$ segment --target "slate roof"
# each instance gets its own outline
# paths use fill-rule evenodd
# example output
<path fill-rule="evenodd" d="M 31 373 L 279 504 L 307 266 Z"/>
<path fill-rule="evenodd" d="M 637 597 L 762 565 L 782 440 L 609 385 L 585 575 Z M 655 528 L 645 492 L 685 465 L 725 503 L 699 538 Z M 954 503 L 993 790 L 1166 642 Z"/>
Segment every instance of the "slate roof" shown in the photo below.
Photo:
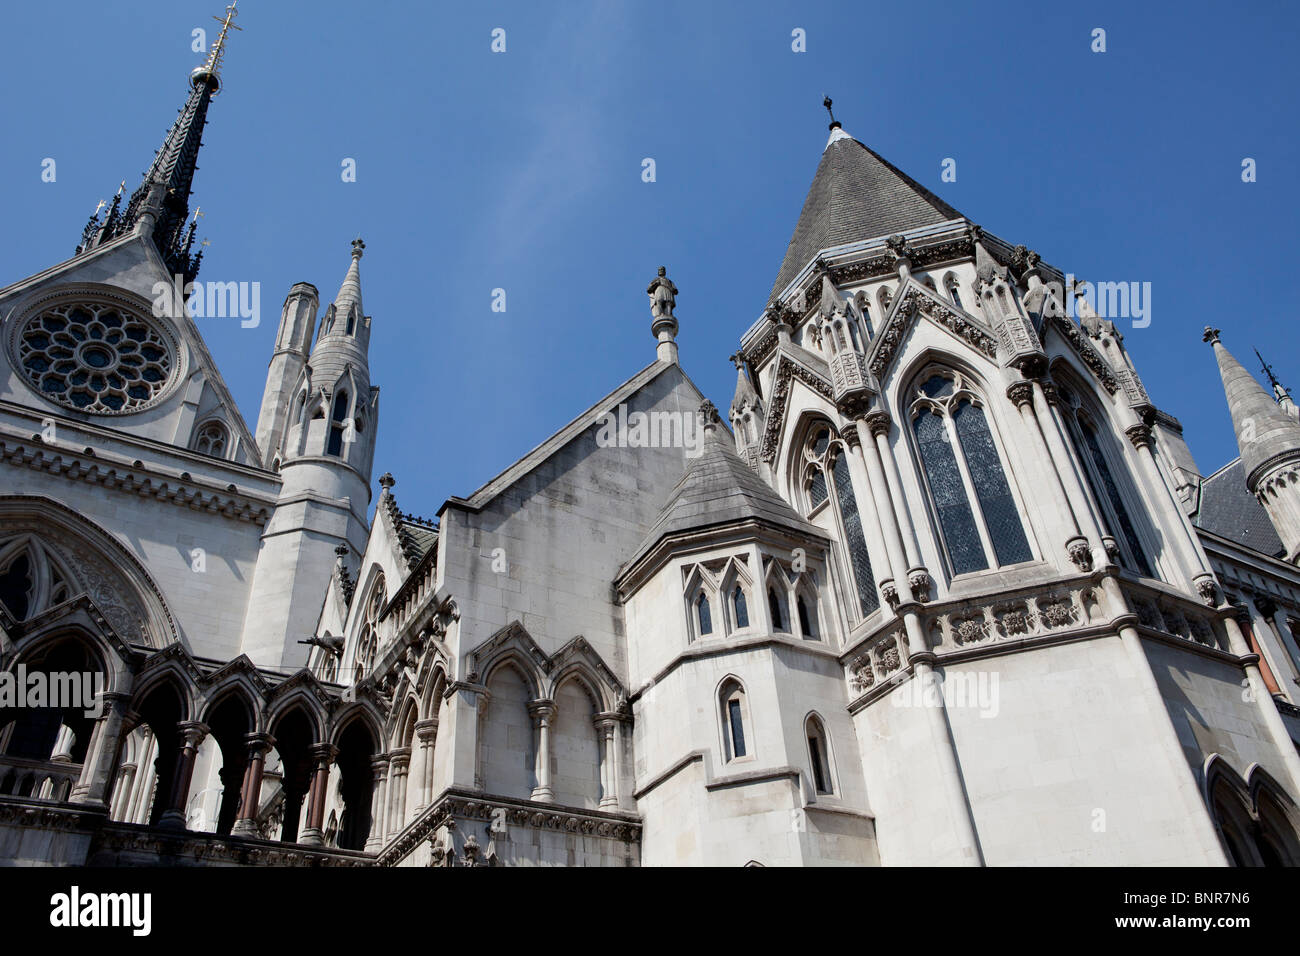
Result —
<path fill-rule="evenodd" d="M 1203 479 L 1200 492 L 1200 505 L 1192 521 L 1197 527 L 1267 555 L 1275 557 L 1283 556 L 1284 548 L 1264 508 L 1246 488 L 1246 471 L 1242 459 L 1238 458 L 1211 475 Z"/>
<path fill-rule="evenodd" d="M 960 213 L 857 140 L 836 128 L 824 150 L 770 296 L 775 298 L 822 249 L 847 243 L 895 234 L 964 217 Z"/>
<path fill-rule="evenodd" d="M 732 524 L 751 519 L 821 539 L 827 537 L 824 532 L 800 516 L 747 465 L 732 449 L 728 435 L 720 425 L 710 430 L 701 455 L 688 466 L 683 476 L 671 491 L 657 519 L 631 559 L 624 565 L 625 569 L 633 566 L 660 541 L 667 536 Z"/>

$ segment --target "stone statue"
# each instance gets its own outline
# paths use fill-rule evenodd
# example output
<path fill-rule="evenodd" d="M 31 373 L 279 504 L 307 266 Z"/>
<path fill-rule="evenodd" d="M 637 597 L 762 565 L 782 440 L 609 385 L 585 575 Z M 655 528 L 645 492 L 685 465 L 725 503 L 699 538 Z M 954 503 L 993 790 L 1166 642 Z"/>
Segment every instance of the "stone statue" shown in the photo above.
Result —
<path fill-rule="evenodd" d="M 652 316 L 657 320 L 663 318 L 674 319 L 675 297 L 678 291 L 674 284 L 666 278 L 666 267 L 660 267 L 656 278 L 652 280 L 647 289 L 651 302 Z"/>

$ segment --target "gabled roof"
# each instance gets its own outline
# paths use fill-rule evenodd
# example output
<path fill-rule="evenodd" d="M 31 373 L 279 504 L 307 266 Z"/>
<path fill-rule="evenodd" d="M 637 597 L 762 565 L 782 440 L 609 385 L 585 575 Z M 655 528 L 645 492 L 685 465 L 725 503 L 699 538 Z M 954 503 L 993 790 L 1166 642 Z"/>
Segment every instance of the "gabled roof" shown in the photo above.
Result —
<path fill-rule="evenodd" d="M 1263 506 L 1247 489 L 1245 465 L 1238 457 L 1201 482 L 1199 507 L 1193 518 L 1194 526 L 1269 556 L 1284 557 L 1285 549 Z"/>
<path fill-rule="evenodd" d="M 733 451 L 728 433 L 719 424 L 709 429 L 700 456 L 688 466 L 683 476 L 670 492 L 659 516 L 624 569 L 631 568 L 661 540 L 669 536 L 752 520 L 823 540 L 827 534 L 799 515 Z"/>
<path fill-rule="evenodd" d="M 857 241 L 886 236 L 962 218 L 960 213 L 841 129 L 834 129 L 825 148 L 770 295 L 775 298 L 822 249 Z"/>
<path fill-rule="evenodd" d="M 547 461 L 555 453 L 591 427 L 602 414 L 624 402 L 670 369 L 677 368 L 685 381 L 703 398 L 702 394 L 679 365 L 656 360 L 608 394 L 474 492 L 466 499 L 451 496 L 446 504 L 455 504 L 475 510 L 483 508 L 498 495 Z"/>

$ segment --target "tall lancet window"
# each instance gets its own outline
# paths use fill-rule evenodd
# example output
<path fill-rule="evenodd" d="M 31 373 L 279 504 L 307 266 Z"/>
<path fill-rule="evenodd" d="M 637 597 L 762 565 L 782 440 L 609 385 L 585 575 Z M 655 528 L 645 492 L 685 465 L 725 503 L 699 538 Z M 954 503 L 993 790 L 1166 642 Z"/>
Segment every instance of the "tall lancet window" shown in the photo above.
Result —
<path fill-rule="evenodd" d="M 1021 510 L 1012 492 L 980 396 L 960 374 L 946 369 L 926 372 L 912 393 L 911 416 L 919 457 L 944 546 L 954 575 L 1032 560 L 1032 554 L 1021 518 Z"/>
<path fill-rule="evenodd" d="M 1121 485 L 1110 465 L 1110 458 L 1092 418 L 1082 407 L 1081 400 L 1075 390 L 1059 384 L 1060 405 L 1076 455 L 1081 464 L 1094 498 L 1101 508 L 1104 530 L 1119 543 L 1121 564 L 1149 577 L 1155 576 L 1127 506 Z"/>
<path fill-rule="evenodd" d="M 332 418 L 327 447 L 327 455 L 341 456 L 343 452 L 344 439 L 347 426 L 348 401 L 347 392 L 339 391 L 336 395 L 333 405 Z"/>
<path fill-rule="evenodd" d="M 861 614 L 864 618 L 879 609 L 879 599 L 860 513 L 851 481 L 848 463 L 848 450 L 838 438 L 833 440 L 829 426 L 819 424 L 813 428 L 803 450 L 804 463 L 803 486 L 809 514 L 819 512 L 823 506 L 830 508 L 842 542 L 846 550 L 852 582 L 858 596 Z"/>
<path fill-rule="evenodd" d="M 944 285 L 950 300 L 955 307 L 965 309 L 960 295 L 959 283 L 955 274 L 950 272 L 944 276 Z"/>

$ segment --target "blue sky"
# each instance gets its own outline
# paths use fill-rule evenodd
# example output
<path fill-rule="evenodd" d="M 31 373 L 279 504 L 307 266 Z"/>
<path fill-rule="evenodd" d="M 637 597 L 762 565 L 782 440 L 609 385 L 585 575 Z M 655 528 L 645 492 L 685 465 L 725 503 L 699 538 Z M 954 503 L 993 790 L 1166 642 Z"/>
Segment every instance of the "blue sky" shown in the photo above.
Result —
<path fill-rule="evenodd" d="M 200 320 L 202 330 L 251 428 L 255 422 L 281 301 L 294 281 L 310 281 L 331 299 L 347 266 L 350 239 L 364 236 L 364 305 L 373 318 L 371 379 L 383 389 L 375 474 L 393 471 L 402 508 L 429 515 L 447 496 L 467 494 L 654 358 L 645 286 L 661 263 L 677 285 L 682 366 L 719 406 L 730 402 L 735 376 L 727 357 L 762 309 L 827 136 L 822 94 L 830 92 L 845 128 L 992 232 L 1085 279 L 1152 282 L 1152 324 L 1125 337 L 1156 404 L 1181 419 L 1203 473 L 1237 454 L 1211 351 L 1199 338 L 1209 322 L 1249 368 L 1258 345 L 1289 384 L 1300 387 L 1293 288 L 1297 184 L 1297 8 L 1294 4 L 966 3 L 296 3 L 244 0 L 212 111 L 194 189 L 209 244 L 201 279 L 262 283 L 262 325 L 242 330 L 236 320 Z M 124 178 L 133 189 L 185 97 L 192 28 L 213 28 L 220 0 L 135 0 L 131 2 L 26 4 L 8 9 L 0 49 L 0 126 L 8 134 L 0 159 L 0 286 L 41 270 L 71 254 L 90 210 Z M 40 182 L 42 158 L 57 159 L 57 182 Z M 1091 30 L 1107 30 L 1107 53 L 1091 53 Z M 1257 160 L 1258 182 L 1241 182 L 1242 158 Z M 357 183 L 341 182 L 343 158 L 357 160 Z M 506 53 L 491 53 L 491 30 L 506 29 Z M 656 159 L 657 182 L 641 182 L 642 158 Z M 957 182 L 939 181 L 945 157 L 957 160 Z M 492 289 L 506 289 L 507 312 L 491 312 Z M 807 53 L 791 51 L 792 29 L 806 30 Z"/>

